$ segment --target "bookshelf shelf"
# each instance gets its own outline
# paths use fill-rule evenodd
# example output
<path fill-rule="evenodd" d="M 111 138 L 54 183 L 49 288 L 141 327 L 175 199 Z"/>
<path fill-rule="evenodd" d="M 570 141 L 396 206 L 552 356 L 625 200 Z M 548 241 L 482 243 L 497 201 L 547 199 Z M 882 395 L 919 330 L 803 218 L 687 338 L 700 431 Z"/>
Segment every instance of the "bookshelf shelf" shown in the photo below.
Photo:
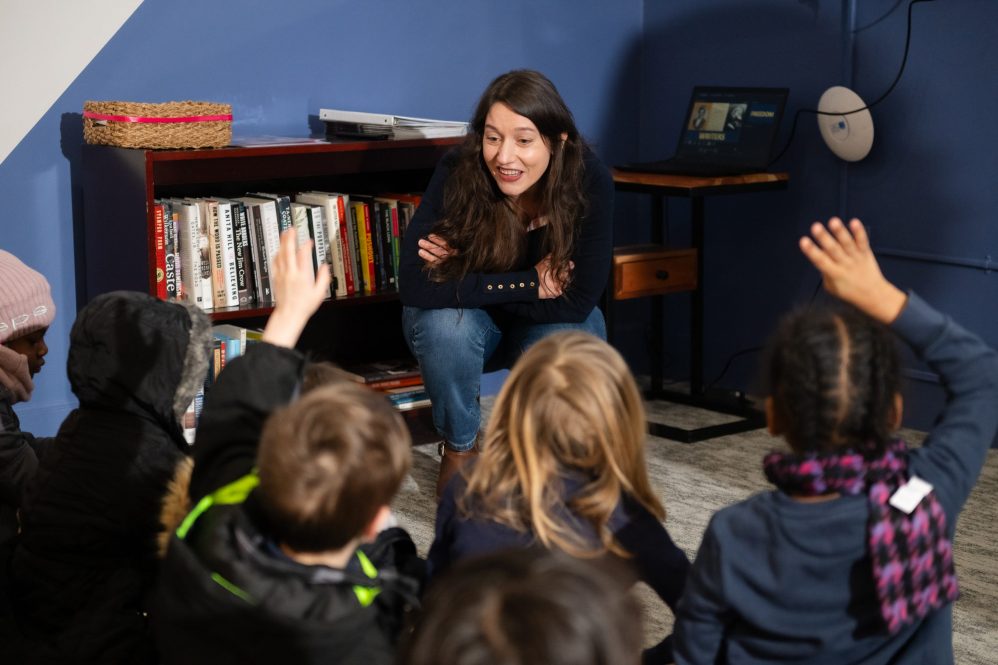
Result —
<path fill-rule="evenodd" d="M 77 270 L 78 308 L 99 294 L 118 289 L 138 290 L 155 294 L 154 200 L 161 198 L 210 196 L 233 197 L 256 191 L 290 193 L 312 189 L 372 194 L 388 191 L 423 191 L 437 162 L 460 138 L 404 140 L 344 141 L 189 150 L 150 150 L 84 145 L 82 159 L 82 222 L 77 229 Z M 328 299 L 304 332 L 300 346 L 315 357 L 345 364 L 407 355 L 400 322 L 401 307 L 395 292 Z M 262 325 L 273 307 L 217 308 L 209 312 L 214 320 L 253 326 Z"/>

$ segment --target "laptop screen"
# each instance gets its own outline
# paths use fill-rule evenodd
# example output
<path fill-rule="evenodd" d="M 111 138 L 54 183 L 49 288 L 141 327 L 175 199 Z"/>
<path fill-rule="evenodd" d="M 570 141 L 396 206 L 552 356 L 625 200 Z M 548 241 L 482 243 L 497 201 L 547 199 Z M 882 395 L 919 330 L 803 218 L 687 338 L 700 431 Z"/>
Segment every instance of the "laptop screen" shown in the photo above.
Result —
<path fill-rule="evenodd" d="M 787 88 L 698 87 L 694 88 L 690 104 L 676 153 L 676 160 L 691 163 L 706 163 L 724 166 L 744 166 L 762 170 L 768 165 L 788 94 Z"/>

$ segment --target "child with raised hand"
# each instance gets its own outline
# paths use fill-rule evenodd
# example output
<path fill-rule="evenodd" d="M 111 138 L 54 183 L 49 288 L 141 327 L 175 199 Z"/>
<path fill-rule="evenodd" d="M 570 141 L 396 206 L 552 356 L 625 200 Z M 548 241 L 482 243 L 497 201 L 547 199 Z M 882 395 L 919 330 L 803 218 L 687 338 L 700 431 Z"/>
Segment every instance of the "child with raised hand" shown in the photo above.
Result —
<path fill-rule="evenodd" d="M 402 528 L 385 528 L 390 515 L 388 506 L 409 468 L 411 439 L 401 417 L 381 395 L 345 379 L 312 388 L 299 397 L 306 360 L 294 347 L 307 321 L 328 294 L 329 273 L 324 265 L 313 278 L 309 242 L 297 249 L 294 230 L 285 231 L 271 274 L 276 303 L 260 341 L 224 369 L 207 397 L 193 450 L 195 461 L 189 489 L 194 507 L 172 536 L 161 571 L 153 621 L 162 663 L 215 662 L 296 662 L 376 665 L 394 661 L 394 644 L 407 606 L 416 602 L 420 580 L 405 573 L 416 557 L 414 544 Z"/>
<path fill-rule="evenodd" d="M 428 557 L 431 574 L 435 576 L 455 562 L 471 556 L 513 548 L 541 546 L 581 558 L 609 555 L 629 562 L 636 577 L 648 584 L 671 609 L 679 599 L 690 564 L 686 556 L 672 541 L 662 523 L 665 512 L 649 481 L 645 463 L 646 418 L 641 395 L 624 360 L 610 345 L 594 336 L 577 330 L 550 334 L 528 349 L 515 364 L 494 405 L 480 458 L 447 485 L 437 511 L 435 535 Z M 672 662 L 670 636 L 645 654 L 645 662 Z"/>
<path fill-rule="evenodd" d="M 784 438 L 791 451 L 770 453 L 763 462 L 766 475 L 776 488 L 718 512 L 709 523 L 678 611 L 675 633 L 677 663 L 952 663 L 952 602 L 958 595 L 951 545 L 957 517 L 977 478 L 998 426 L 998 355 L 976 337 L 911 293 L 905 294 L 882 276 L 861 222 L 831 219 L 826 227 L 816 222 L 799 247 L 822 275 L 826 289 L 848 307 L 813 309 L 788 315 L 770 342 L 767 412 L 769 432 Z M 891 335 L 892 331 L 938 374 L 947 392 L 946 407 L 921 448 L 911 450 L 894 436 L 902 417 L 898 359 Z"/>

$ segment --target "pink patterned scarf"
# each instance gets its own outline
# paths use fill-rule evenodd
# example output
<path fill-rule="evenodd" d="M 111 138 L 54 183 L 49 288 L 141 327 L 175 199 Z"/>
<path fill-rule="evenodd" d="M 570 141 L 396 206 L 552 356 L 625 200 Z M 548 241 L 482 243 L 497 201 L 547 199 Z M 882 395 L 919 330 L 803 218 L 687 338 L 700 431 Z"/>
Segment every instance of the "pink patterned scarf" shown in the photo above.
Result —
<path fill-rule="evenodd" d="M 890 444 L 882 455 L 873 457 L 853 450 L 832 454 L 811 453 L 802 455 L 771 453 L 765 457 L 763 465 L 768 479 L 781 490 L 792 495 L 815 496 L 834 493 L 849 495 L 867 494 L 870 506 L 868 542 L 877 594 L 882 617 L 888 630 L 892 634 L 956 599 L 959 593 L 952 555 L 952 545 L 946 534 L 946 516 L 934 493 L 927 494 L 909 515 L 889 505 L 890 496 L 908 480 L 907 445 L 899 440 Z"/>

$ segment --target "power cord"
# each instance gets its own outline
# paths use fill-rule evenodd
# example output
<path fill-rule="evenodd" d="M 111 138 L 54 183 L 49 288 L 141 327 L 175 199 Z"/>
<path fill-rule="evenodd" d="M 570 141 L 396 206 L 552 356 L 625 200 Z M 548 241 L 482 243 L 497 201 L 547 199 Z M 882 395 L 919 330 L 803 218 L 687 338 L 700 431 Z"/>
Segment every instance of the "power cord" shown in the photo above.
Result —
<path fill-rule="evenodd" d="M 845 112 L 823 112 L 816 109 L 798 109 L 795 114 L 788 139 L 782 150 L 769 162 L 770 166 L 779 160 L 789 148 L 793 140 L 800 115 L 804 113 L 811 113 L 817 115 L 831 115 L 838 116 L 849 115 L 868 110 L 881 103 L 896 88 L 903 74 L 909 54 L 911 37 L 912 21 L 912 11 L 915 4 L 926 2 L 932 2 L 936 0 L 911 0 L 908 6 L 905 46 L 902 61 L 895 79 L 884 93 L 874 101 L 861 108 Z M 740 350 L 729 356 L 723 368 L 716 378 L 706 385 L 706 390 L 710 390 L 723 378 L 730 368 L 734 360 L 741 356 L 763 350 L 764 346 L 756 346 Z M 896 10 L 903 0 L 898 0 L 887 12 L 872 22 L 861 28 L 856 29 L 853 34 L 857 34 L 879 23 Z M 820 277 L 806 307 L 811 307 L 822 285 Z"/>
<path fill-rule="evenodd" d="M 911 0 L 908 7 L 907 24 L 904 53 L 899 70 L 893 82 L 881 96 L 871 103 L 857 109 L 845 112 L 824 112 L 817 109 L 798 109 L 795 114 L 787 141 L 782 150 L 769 162 L 770 166 L 782 158 L 792 143 L 800 115 L 804 113 L 811 113 L 817 115 L 844 116 L 866 111 L 881 103 L 897 86 L 903 74 L 909 54 L 912 22 L 912 11 L 915 4 L 926 2 L 933 2 L 937 0 Z M 900 0 L 889 12 L 872 23 L 857 31 L 864 30 L 881 21 L 899 5 Z"/>

